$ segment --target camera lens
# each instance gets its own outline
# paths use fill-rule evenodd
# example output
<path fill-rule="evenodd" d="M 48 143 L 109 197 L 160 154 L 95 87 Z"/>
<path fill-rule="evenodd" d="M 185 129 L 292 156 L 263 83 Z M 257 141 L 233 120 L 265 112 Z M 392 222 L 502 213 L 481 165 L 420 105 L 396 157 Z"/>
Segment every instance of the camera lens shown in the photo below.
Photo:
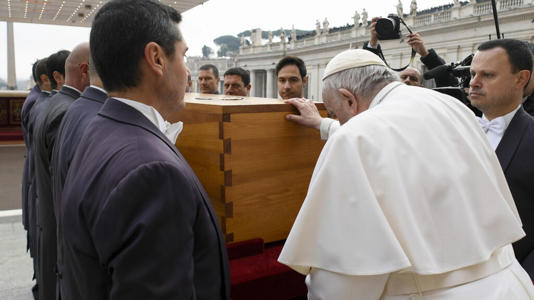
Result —
<path fill-rule="evenodd" d="M 388 36 L 392 34 L 394 32 L 395 24 L 394 20 L 393 20 L 389 18 L 382 18 L 377 21 L 377 22 L 375 26 L 376 33 L 380 36 Z"/>

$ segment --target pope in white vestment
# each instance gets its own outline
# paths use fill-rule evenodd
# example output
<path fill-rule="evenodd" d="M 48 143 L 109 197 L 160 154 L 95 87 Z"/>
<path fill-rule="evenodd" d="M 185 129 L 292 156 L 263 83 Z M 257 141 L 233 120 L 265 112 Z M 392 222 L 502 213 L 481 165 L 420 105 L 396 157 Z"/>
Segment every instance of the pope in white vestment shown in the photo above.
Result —
<path fill-rule="evenodd" d="M 330 136 L 317 162 L 306 197 L 278 260 L 306 276 L 309 299 L 512 299 L 534 299 L 534 288 L 528 276 L 515 259 L 511 243 L 525 236 L 516 208 L 497 158 L 471 111 L 454 98 L 424 88 L 407 86 L 395 80 L 382 83 L 364 111 L 359 111 L 334 132 L 331 127 Z M 336 56 L 326 67 L 324 80 L 354 68 L 386 68 L 378 57 L 365 50 L 348 50 Z M 342 105 L 324 97 L 327 108 L 334 108 L 338 117 L 345 112 Z M 363 102 L 361 95 L 354 93 L 354 99 Z"/>

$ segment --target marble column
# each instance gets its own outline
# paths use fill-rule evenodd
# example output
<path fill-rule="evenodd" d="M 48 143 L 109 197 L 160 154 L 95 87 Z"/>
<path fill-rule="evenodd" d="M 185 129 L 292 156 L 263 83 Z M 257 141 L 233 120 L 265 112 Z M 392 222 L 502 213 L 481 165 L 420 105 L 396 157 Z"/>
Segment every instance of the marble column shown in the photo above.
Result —
<path fill-rule="evenodd" d="M 8 70 L 7 87 L 9 90 L 13 90 L 17 89 L 16 74 L 15 60 L 14 41 L 13 22 L 7 22 L 7 58 Z"/>
<path fill-rule="evenodd" d="M 266 73 L 267 78 L 266 79 L 266 97 L 269 98 L 276 98 L 276 96 L 274 94 L 274 85 L 273 87 L 274 81 L 274 69 L 268 69 Z"/>
<path fill-rule="evenodd" d="M 254 97 L 256 96 L 256 89 L 255 85 L 256 81 L 256 71 L 254 70 L 250 70 L 250 79 L 251 89 L 249 95 L 249 96 Z"/>

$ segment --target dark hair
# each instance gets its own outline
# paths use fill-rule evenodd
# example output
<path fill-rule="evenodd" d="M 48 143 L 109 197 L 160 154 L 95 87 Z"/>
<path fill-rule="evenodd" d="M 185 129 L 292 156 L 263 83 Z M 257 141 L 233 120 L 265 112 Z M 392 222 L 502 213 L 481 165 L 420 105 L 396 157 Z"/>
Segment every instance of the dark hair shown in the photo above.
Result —
<path fill-rule="evenodd" d="M 199 70 L 204 70 L 204 71 L 208 70 L 212 70 L 213 74 L 215 78 L 215 79 L 219 78 L 219 72 L 216 66 L 212 64 L 205 64 L 200 67 Z"/>
<path fill-rule="evenodd" d="M 250 73 L 249 71 L 239 67 L 234 67 L 236 68 L 231 68 L 227 70 L 224 74 L 224 76 L 231 75 L 235 75 L 240 76 L 244 84 L 244 86 L 248 86 L 250 83 Z"/>
<path fill-rule="evenodd" d="M 38 77 L 36 73 L 36 67 L 40 60 L 38 58 L 32 65 L 32 77 L 34 82 L 37 83 L 38 83 Z"/>
<path fill-rule="evenodd" d="M 49 56 L 46 63 L 47 75 L 51 83 L 51 89 L 57 89 L 57 83 L 53 76 L 54 71 L 60 72 L 65 77 L 65 62 L 67 58 L 70 54 L 70 51 L 66 50 L 61 50 Z"/>
<path fill-rule="evenodd" d="M 47 73 L 47 62 L 48 58 L 44 58 L 42 59 L 37 61 L 36 65 L 35 66 L 35 75 L 37 79 L 36 82 L 40 87 L 43 83 L 41 80 L 40 76 L 43 75 L 43 74 L 48 76 Z"/>
<path fill-rule="evenodd" d="M 488 50 L 500 47 L 504 49 L 508 55 L 508 59 L 512 67 L 512 72 L 516 73 L 522 70 L 527 70 L 530 72 L 532 69 L 532 53 L 527 44 L 521 41 L 513 39 L 499 39 L 497 40 L 493 40 L 482 43 L 478 48 L 479 52 L 480 51 Z"/>
<path fill-rule="evenodd" d="M 279 71 L 284 67 L 288 65 L 293 65 L 297 66 L 302 79 L 306 76 L 307 72 L 306 69 L 305 64 L 302 59 L 299 58 L 294 56 L 286 56 L 280 60 L 276 66 L 276 75 L 278 75 Z"/>
<path fill-rule="evenodd" d="M 111 0 L 100 9 L 94 18 L 90 34 L 90 52 L 97 71 L 107 91 L 115 91 L 137 86 L 141 78 L 139 67 L 140 61 L 144 54 L 145 47 L 149 42 L 154 42 L 161 46 L 168 57 L 173 58 L 175 50 L 175 43 L 182 40 L 181 33 L 175 25 L 181 21 L 181 15 L 173 8 L 153 0 Z"/>

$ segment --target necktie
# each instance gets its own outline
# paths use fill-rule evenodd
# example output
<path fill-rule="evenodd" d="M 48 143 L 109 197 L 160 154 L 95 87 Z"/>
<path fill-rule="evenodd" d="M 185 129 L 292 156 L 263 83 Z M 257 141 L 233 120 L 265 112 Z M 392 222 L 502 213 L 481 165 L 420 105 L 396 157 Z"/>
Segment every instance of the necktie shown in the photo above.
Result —
<path fill-rule="evenodd" d="M 482 128 L 486 134 L 487 133 L 491 132 L 497 135 L 502 136 L 505 126 L 505 121 L 503 117 L 499 117 L 489 121 L 485 118 L 478 118 L 479 123 Z"/>
<path fill-rule="evenodd" d="M 495 151 L 503 135 L 505 128 L 505 121 L 503 117 L 499 117 L 489 121 L 485 118 L 477 118 L 490 143 L 490 144 Z"/>

